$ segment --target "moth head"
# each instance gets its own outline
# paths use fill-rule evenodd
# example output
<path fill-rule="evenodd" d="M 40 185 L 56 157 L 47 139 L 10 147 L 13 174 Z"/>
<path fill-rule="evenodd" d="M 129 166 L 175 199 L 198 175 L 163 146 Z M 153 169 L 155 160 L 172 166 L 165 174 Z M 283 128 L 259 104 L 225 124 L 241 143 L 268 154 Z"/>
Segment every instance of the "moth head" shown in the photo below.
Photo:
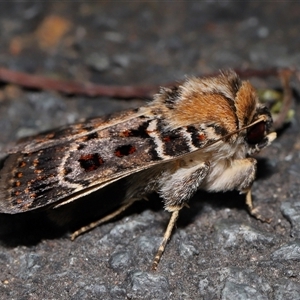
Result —
<path fill-rule="evenodd" d="M 259 152 L 262 149 L 268 146 L 276 137 L 276 132 L 270 132 L 273 121 L 269 110 L 267 107 L 261 104 L 257 104 L 256 111 L 249 125 L 247 126 L 246 131 L 245 139 L 247 143 L 248 147 L 248 154 L 251 154 Z"/>

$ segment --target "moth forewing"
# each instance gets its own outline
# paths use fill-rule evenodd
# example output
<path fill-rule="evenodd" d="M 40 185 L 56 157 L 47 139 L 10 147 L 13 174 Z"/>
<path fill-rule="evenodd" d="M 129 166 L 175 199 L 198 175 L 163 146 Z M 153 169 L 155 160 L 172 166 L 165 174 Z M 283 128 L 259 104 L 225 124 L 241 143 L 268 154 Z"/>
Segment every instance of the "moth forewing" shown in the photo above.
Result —
<path fill-rule="evenodd" d="M 119 207 L 109 215 L 73 233 L 72 238 L 116 216 L 138 199 L 144 199 L 149 193 L 156 192 L 163 199 L 165 209 L 173 213 L 152 267 L 156 269 L 181 209 L 198 189 L 210 191 L 226 191 L 235 189 L 247 193 L 247 204 L 250 211 L 254 211 L 250 194 L 250 189 L 256 173 L 256 160 L 248 156 L 267 146 L 275 139 L 276 133 L 269 133 L 272 120 L 268 109 L 258 103 L 255 91 L 249 82 L 241 81 L 234 72 L 230 71 L 211 78 L 191 78 L 178 87 L 162 89 L 149 104 L 138 109 L 89 120 L 25 140 L 13 147 L 0 172 L 0 212 L 9 213 L 17 213 L 44 207 L 58 207 L 91 193 L 121 179 L 126 181 L 127 190 Z"/>
<path fill-rule="evenodd" d="M 82 138 L 123 123 L 136 118 L 147 115 L 146 109 L 135 109 L 122 112 L 118 112 L 113 114 L 89 119 L 83 120 L 81 122 L 70 125 L 67 125 L 55 130 L 50 130 L 44 133 L 33 136 L 20 139 L 14 146 L 10 147 L 5 151 L 8 153 L 18 153 L 16 152 L 29 153 L 34 152 L 45 148 L 49 148 L 52 146 L 66 143 L 70 143 L 77 139 Z"/>

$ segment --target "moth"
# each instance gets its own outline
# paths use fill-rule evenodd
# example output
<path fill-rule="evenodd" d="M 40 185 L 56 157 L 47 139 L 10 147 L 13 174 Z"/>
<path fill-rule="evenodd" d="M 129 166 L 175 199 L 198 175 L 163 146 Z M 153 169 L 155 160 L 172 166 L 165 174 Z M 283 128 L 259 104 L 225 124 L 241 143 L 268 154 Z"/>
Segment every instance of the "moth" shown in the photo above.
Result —
<path fill-rule="evenodd" d="M 180 211 L 198 189 L 214 192 L 236 190 L 246 194 L 246 200 L 250 213 L 258 218 L 262 218 L 252 205 L 251 186 L 255 178 L 256 168 L 256 161 L 251 155 L 268 146 L 276 137 L 276 132 L 270 132 L 272 120 L 269 110 L 259 102 L 254 88 L 249 82 L 241 80 L 234 71 L 226 71 L 215 77 L 201 78 L 189 78 L 181 85 L 171 88 L 162 88 L 151 102 L 140 108 L 93 119 L 46 133 L 22 140 L 10 149 L 0 174 L 0 212 L 11 214 L 20 213 L 44 207 L 55 208 L 66 204 L 122 179 L 126 180 L 127 189 L 122 202 L 117 209 L 105 217 L 73 233 L 72 239 L 96 226 L 113 218 L 135 202 L 154 192 L 158 193 L 171 217 L 156 256 L 151 267 L 156 270 Z"/>

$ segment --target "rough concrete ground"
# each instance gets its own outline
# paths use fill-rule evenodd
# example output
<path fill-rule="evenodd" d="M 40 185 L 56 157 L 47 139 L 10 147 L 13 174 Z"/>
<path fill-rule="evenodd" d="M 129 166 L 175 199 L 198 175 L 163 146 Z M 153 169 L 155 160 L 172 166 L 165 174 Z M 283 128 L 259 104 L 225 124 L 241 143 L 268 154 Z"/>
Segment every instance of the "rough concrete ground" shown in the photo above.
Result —
<path fill-rule="evenodd" d="M 242 198 L 235 193 L 215 194 L 197 193 L 190 203 L 191 208 L 183 211 L 157 271 L 150 271 L 151 263 L 169 218 L 157 197 L 153 196 L 150 202 L 141 202 L 114 221 L 101 226 L 71 242 L 66 227 L 53 225 L 53 218 L 64 219 L 75 211 L 71 206 L 56 212 L 40 212 L 14 216 L 0 215 L 1 250 L 0 255 L 0 299 L 300 299 L 300 221 L 299 106 L 295 103 L 296 116 L 289 127 L 283 130 L 274 144 L 259 155 L 259 176 L 253 187 L 254 201 L 264 215 L 273 218 L 270 224 L 260 222 L 248 215 Z M 300 6 L 297 2 L 229 2 L 180 2 L 165 3 L 147 2 L 140 3 L 96 2 L 45 2 L 0 3 L 0 65 L 16 70 L 55 77 L 109 84 L 161 84 L 182 79 L 186 75 L 200 74 L 228 68 L 258 68 L 299 66 L 300 58 L 299 22 Z M 143 100 L 118 100 L 64 95 L 46 91 L 26 90 L 3 84 L 0 90 L 0 147 L 19 137 L 73 122 L 83 117 L 90 117 L 141 105 Z M 71 222 L 71 228 L 76 228 L 87 219 L 92 219 L 95 206 L 103 210 L 111 191 L 106 191 L 105 195 L 95 195 L 77 202 L 81 210 L 77 220 Z M 280 83 L 275 80 L 252 80 L 257 87 L 279 87 Z M 46 35 L 48 21 L 52 29 L 53 36 Z M 296 81 L 295 90 L 300 88 Z M 121 196 L 114 191 L 114 197 Z"/>

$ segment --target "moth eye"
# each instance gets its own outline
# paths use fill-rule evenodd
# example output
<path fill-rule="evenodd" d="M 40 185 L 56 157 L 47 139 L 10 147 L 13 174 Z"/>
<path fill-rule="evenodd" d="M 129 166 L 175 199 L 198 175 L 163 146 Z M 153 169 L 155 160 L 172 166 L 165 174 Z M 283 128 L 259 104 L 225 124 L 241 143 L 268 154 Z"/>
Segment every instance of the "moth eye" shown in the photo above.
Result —
<path fill-rule="evenodd" d="M 266 125 L 265 122 L 259 122 L 248 129 L 247 134 L 247 139 L 248 143 L 252 144 L 256 144 L 260 142 L 265 136 Z"/>

